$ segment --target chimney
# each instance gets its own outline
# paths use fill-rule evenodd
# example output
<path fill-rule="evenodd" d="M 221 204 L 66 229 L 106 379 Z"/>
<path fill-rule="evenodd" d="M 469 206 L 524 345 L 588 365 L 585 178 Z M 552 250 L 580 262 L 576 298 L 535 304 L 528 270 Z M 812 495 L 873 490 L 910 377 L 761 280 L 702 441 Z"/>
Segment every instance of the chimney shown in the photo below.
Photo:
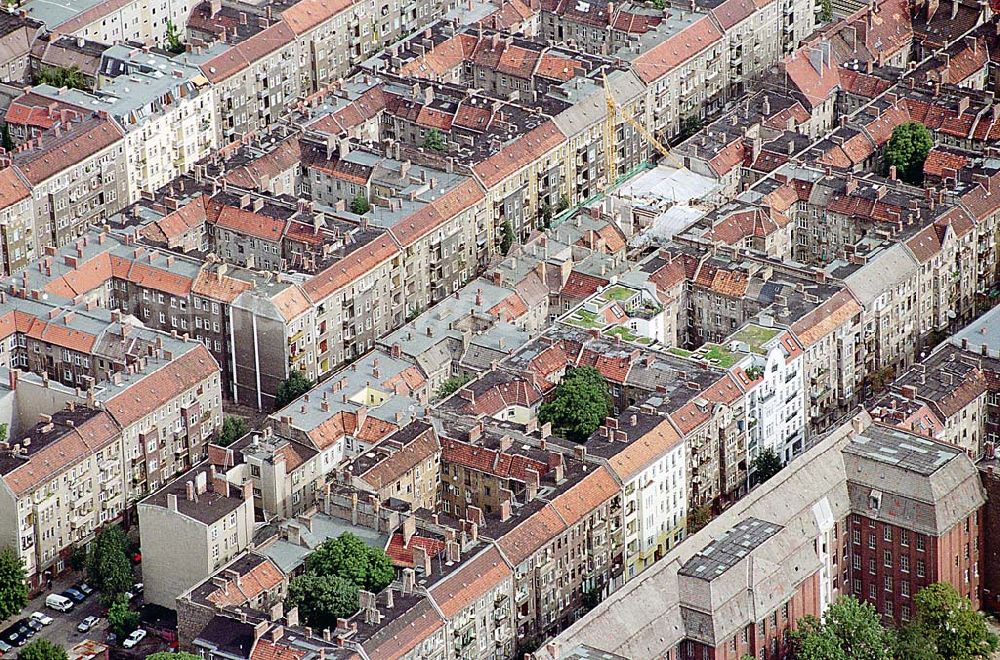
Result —
<path fill-rule="evenodd" d="M 411 539 L 415 533 L 416 529 L 415 524 L 415 517 L 412 512 L 404 519 L 402 527 L 403 547 L 408 547 Z"/>

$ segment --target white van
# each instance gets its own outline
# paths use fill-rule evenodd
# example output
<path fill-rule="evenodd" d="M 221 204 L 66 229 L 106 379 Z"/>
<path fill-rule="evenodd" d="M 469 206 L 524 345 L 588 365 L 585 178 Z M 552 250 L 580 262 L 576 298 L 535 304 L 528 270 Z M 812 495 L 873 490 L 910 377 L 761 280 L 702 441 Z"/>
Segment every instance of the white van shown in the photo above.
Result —
<path fill-rule="evenodd" d="M 68 612 L 74 608 L 74 602 L 68 598 L 59 594 L 49 594 L 46 598 L 46 606 L 60 612 Z"/>

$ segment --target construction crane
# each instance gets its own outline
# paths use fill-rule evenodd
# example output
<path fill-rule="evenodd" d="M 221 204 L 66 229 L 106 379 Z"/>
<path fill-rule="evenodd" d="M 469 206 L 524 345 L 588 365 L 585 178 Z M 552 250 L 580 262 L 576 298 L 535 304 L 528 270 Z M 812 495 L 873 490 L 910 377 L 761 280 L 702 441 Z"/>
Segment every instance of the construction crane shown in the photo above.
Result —
<path fill-rule="evenodd" d="M 686 169 L 682 161 L 675 156 L 627 110 L 619 105 L 613 96 L 606 74 L 602 73 L 607 110 L 604 128 L 604 144 L 606 161 L 607 181 L 607 187 L 613 186 L 618 176 L 617 167 L 615 130 L 616 122 L 616 116 L 619 115 L 637 130 L 643 138 L 653 146 L 667 159 L 680 169 Z"/>

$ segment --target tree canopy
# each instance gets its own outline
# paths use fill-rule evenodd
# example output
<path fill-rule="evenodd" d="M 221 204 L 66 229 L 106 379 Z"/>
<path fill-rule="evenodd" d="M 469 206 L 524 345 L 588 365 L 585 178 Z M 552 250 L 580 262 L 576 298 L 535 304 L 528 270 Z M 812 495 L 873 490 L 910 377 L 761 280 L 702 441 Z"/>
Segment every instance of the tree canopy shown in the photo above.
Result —
<path fill-rule="evenodd" d="M 0 547 L 0 620 L 7 619 L 20 611 L 28 603 L 28 590 L 24 565 L 22 560 L 15 550 L 9 546 Z"/>
<path fill-rule="evenodd" d="M 766 448 L 759 452 L 755 458 L 751 461 L 751 471 L 754 476 L 754 483 L 759 484 L 765 482 L 779 472 L 783 466 L 780 458 L 772 448 Z"/>
<path fill-rule="evenodd" d="M 66 87 L 72 89 L 77 89 L 86 91 L 90 91 L 91 87 L 87 82 L 83 73 L 76 64 L 68 68 L 41 65 L 35 74 L 35 80 L 36 84 L 47 84 L 57 88 Z"/>
<path fill-rule="evenodd" d="M 959 594 L 951 584 L 939 582 L 928 586 L 918 592 L 914 599 L 917 615 L 910 638 L 923 641 L 923 647 L 933 654 L 926 657 L 947 660 L 971 660 L 989 658 L 998 648 L 998 637 L 990 631 L 982 614 L 974 609 L 970 601 Z"/>
<path fill-rule="evenodd" d="M 88 580 L 101 591 L 102 601 L 109 606 L 120 595 L 125 593 L 132 586 L 134 577 L 128 553 L 129 542 L 125 534 L 119 526 L 113 525 L 102 530 L 91 543 L 88 550 L 86 569 Z"/>
<path fill-rule="evenodd" d="M 892 660 L 893 636 L 882 624 L 876 609 L 869 603 L 859 601 L 852 596 L 844 596 L 828 607 L 821 620 L 811 616 L 804 617 L 798 621 L 798 626 L 791 634 L 796 660 Z"/>
<path fill-rule="evenodd" d="M 287 405 L 307 392 L 313 385 L 312 381 L 308 379 L 302 371 L 296 369 L 292 371 L 288 378 L 280 384 L 276 393 L 275 402 L 275 408 L 279 409 Z"/>
<path fill-rule="evenodd" d="M 182 54 L 187 50 L 176 27 L 173 22 L 168 19 L 166 25 L 166 44 L 169 51 L 175 54 Z"/>
<path fill-rule="evenodd" d="M 570 439 L 580 442 L 584 441 L 599 427 L 601 423 L 613 410 L 606 380 L 597 369 L 587 366 L 569 369 L 556 388 L 554 398 L 540 407 L 538 418 L 543 423 L 550 422 Z"/>
<path fill-rule="evenodd" d="M 455 375 L 445 380 L 439 387 L 436 393 L 439 398 L 445 398 L 449 396 L 466 384 L 470 379 L 466 376 Z"/>
<path fill-rule="evenodd" d="M 502 233 L 500 249 L 501 254 L 506 255 L 510 250 L 516 238 L 512 224 L 509 219 L 505 219 L 502 228 Z"/>
<path fill-rule="evenodd" d="M 44 638 L 38 638 L 19 649 L 18 656 L 18 660 L 68 660 L 68 655 L 66 651 L 63 647 Z"/>
<path fill-rule="evenodd" d="M 202 656 L 185 652 L 175 652 L 163 651 L 150 654 L 145 656 L 145 660 L 203 660 Z"/>
<path fill-rule="evenodd" d="M 358 215 L 363 215 L 367 213 L 371 210 L 371 205 L 367 197 L 363 192 L 359 192 L 351 201 L 350 208 L 351 212 Z"/>
<path fill-rule="evenodd" d="M 232 444 L 249 432 L 250 428 L 246 419 L 240 416 L 228 415 L 223 419 L 223 425 L 215 444 L 225 447 Z"/>
<path fill-rule="evenodd" d="M 321 576 L 337 576 L 348 580 L 357 586 L 377 594 L 395 578 L 395 571 L 391 560 L 384 551 L 367 544 L 353 534 L 344 531 L 340 536 L 326 541 L 319 546 L 306 558 L 306 571 Z"/>
<path fill-rule="evenodd" d="M 349 617 L 357 611 L 359 606 L 358 587 L 352 581 L 333 575 L 317 575 L 310 572 L 296 577 L 290 582 L 288 590 L 288 603 L 297 608 L 300 616 L 304 622 L 315 628 L 335 628 L 337 619 Z"/>
<path fill-rule="evenodd" d="M 128 598 L 123 595 L 119 595 L 114 600 L 109 608 L 107 616 L 109 629 L 120 639 L 126 637 L 139 627 L 140 619 L 140 614 L 130 608 Z"/>
<path fill-rule="evenodd" d="M 921 122 L 909 121 L 896 126 L 886 147 L 884 159 L 886 171 L 895 166 L 898 178 L 917 185 L 923 181 L 923 166 L 929 152 L 933 146 L 933 141 L 930 131 Z"/>
<path fill-rule="evenodd" d="M 439 129 L 431 128 L 426 134 L 424 142 L 424 147 L 432 151 L 441 152 L 445 151 L 447 148 L 446 142 L 443 134 Z"/>

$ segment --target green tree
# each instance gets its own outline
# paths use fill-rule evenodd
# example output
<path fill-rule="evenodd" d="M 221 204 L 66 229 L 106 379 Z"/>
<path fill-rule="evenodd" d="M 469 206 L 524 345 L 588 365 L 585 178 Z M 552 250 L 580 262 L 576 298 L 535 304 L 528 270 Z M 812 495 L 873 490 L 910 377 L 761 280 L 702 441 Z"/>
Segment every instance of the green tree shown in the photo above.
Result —
<path fill-rule="evenodd" d="M 316 548 L 306 559 L 306 571 L 312 574 L 325 577 L 334 576 L 348 580 L 358 587 L 377 594 L 395 578 L 395 571 L 391 560 L 383 550 L 369 545 L 350 532 L 345 532 L 337 537 L 326 541 Z"/>
<path fill-rule="evenodd" d="M 202 656 L 190 653 L 182 652 L 172 652 L 164 651 L 162 652 L 158 652 L 145 656 L 145 660 L 203 660 Z"/>
<path fill-rule="evenodd" d="M 299 616 L 306 624 L 314 628 L 335 629 L 337 619 L 351 616 L 359 609 L 358 586 L 351 581 L 337 576 L 323 576 L 309 573 L 295 577 L 289 584 L 287 600 L 290 606 L 298 607 Z"/>
<path fill-rule="evenodd" d="M 688 534 L 693 534 L 699 531 L 703 528 L 712 520 L 713 514 L 711 503 L 706 503 L 689 509 L 687 517 L 687 528 Z"/>
<path fill-rule="evenodd" d="M 500 251 L 502 255 L 507 255 L 515 241 L 515 234 L 512 224 L 509 219 L 505 219 L 502 228 L 502 237 L 500 247 Z"/>
<path fill-rule="evenodd" d="M 780 457 L 770 448 L 766 448 L 758 453 L 751 463 L 751 471 L 754 476 L 754 483 L 759 484 L 763 483 L 779 472 L 783 466 Z"/>
<path fill-rule="evenodd" d="M 601 423 L 612 411 L 612 403 L 609 395 L 607 382 L 601 373 L 593 367 L 587 366 L 569 369 L 555 389 L 554 398 L 540 407 L 538 418 L 543 423 L 550 422 L 556 428 L 560 430 L 569 438 L 578 442 L 583 442 L 599 427 Z"/>
<path fill-rule="evenodd" d="M 810 615 L 799 620 L 791 635 L 796 660 L 892 660 L 893 634 L 883 626 L 879 615 L 872 604 L 860 602 L 853 595 L 840 598 L 827 609 L 821 620 Z"/>
<path fill-rule="evenodd" d="M 439 398 L 445 398 L 449 396 L 466 384 L 470 380 L 468 376 L 457 375 L 449 378 L 440 385 L 436 393 Z"/>
<path fill-rule="evenodd" d="M 911 623 L 900 628 L 896 634 L 893 649 L 894 657 L 899 660 L 942 660 L 936 649 L 928 645 L 923 633 L 915 623 Z"/>
<path fill-rule="evenodd" d="M 133 583 L 133 573 L 128 553 L 129 542 L 125 534 L 118 525 L 114 525 L 104 528 L 91 543 L 88 552 L 86 566 L 87 577 L 93 585 L 100 589 L 102 602 L 109 606 L 119 596 L 127 591 Z"/>
<path fill-rule="evenodd" d="M 920 184 L 923 179 L 923 166 L 929 152 L 933 146 L 933 141 L 930 131 L 921 122 L 909 121 L 897 126 L 894 130 L 885 150 L 884 161 L 886 173 L 894 165 L 898 178 L 913 184 Z"/>
<path fill-rule="evenodd" d="M 438 152 L 445 152 L 447 147 L 444 136 L 442 132 L 435 128 L 431 128 L 426 134 L 423 146 L 427 149 Z"/>
<path fill-rule="evenodd" d="M 969 660 L 989 658 L 998 648 L 998 637 L 989 630 L 982 614 L 974 609 L 970 601 L 958 593 L 951 584 L 938 582 L 930 585 L 919 591 L 914 599 L 917 616 L 914 624 L 916 636 L 923 639 L 924 646 L 935 651 L 939 657 L 945 660 Z"/>
<path fill-rule="evenodd" d="M 559 202 L 556 208 L 556 213 L 558 214 L 563 212 L 570 208 L 570 200 L 568 196 L 564 194 L 560 198 Z"/>
<path fill-rule="evenodd" d="M 313 385 L 312 381 L 308 379 L 302 371 L 298 370 L 293 370 L 287 379 L 280 384 L 277 391 L 275 399 L 275 408 L 278 409 L 282 408 L 306 393 Z"/>
<path fill-rule="evenodd" d="M 46 84 L 59 88 L 64 87 L 89 91 L 91 86 L 87 84 L 86 77 L 76 64 L 68 68 L 58 67 L 53 67 L 42 65 L 35 74 L 35 80 L 36 84 Z"/>
<path fill-rule="evenodd" d="M 699 115 L 690 115 L 685 117 L 681 121 L 678 136 L 678 141 L 682 141 L 686 140 L 700 131 L 705 124 Z"/>
<path fill-rule="evenodd" d="M 363 192 L 359 192 L 356 197 L 353 198 L 350 205 L 351 212 L 357 215 L 363 215 L 369 212 L 371 208 L 371 204 Z"/>
<path fill-rule="evenodd" d="M 63 647 L 44 638 L 38 638 L 23 647 L 18 653 L 18 660 L 68 660 L 68 655 Z"/>
<path fill-rule="evenodd" d="M 139 627 L 140 619 L 140 614 L 130 608 L 128 598 L 123 595 L 119 595 L 113 601 L 109 607 L 107 617 L 109 629 L 121 640 L 126 637 Z"/>
<path fill-rule="evenodd" d="M 0 621 L 9 618 L 25 607 L 28 601 L 28 590 L 26 582 L 26 575 L 23 561 L 14 549 L 9 546 L 5 546 L 0 549 Z"/>
<path fill-rule="evenodd" d="M 821 22 L 827 22 L 832 21 L 833 15 L 832 0 L 821 0 L 821 9 L 820 18 Z"/>
<path fill-rule="evenodd" d="M 187 50 L 176 27 L 173 22 L 168 19 L 166 25 L 166 36 L 167 50 L 175 54 L 182 54 Z"/>
<path fill-rule="evenodd" d="M 232 444 L 249 432 L 250 428 L 246 419 L 239 416 L 227 415 L 224 419 L 222 428 L 217 439 L 215 440 L 215 444 L 225 447 Z"/>

